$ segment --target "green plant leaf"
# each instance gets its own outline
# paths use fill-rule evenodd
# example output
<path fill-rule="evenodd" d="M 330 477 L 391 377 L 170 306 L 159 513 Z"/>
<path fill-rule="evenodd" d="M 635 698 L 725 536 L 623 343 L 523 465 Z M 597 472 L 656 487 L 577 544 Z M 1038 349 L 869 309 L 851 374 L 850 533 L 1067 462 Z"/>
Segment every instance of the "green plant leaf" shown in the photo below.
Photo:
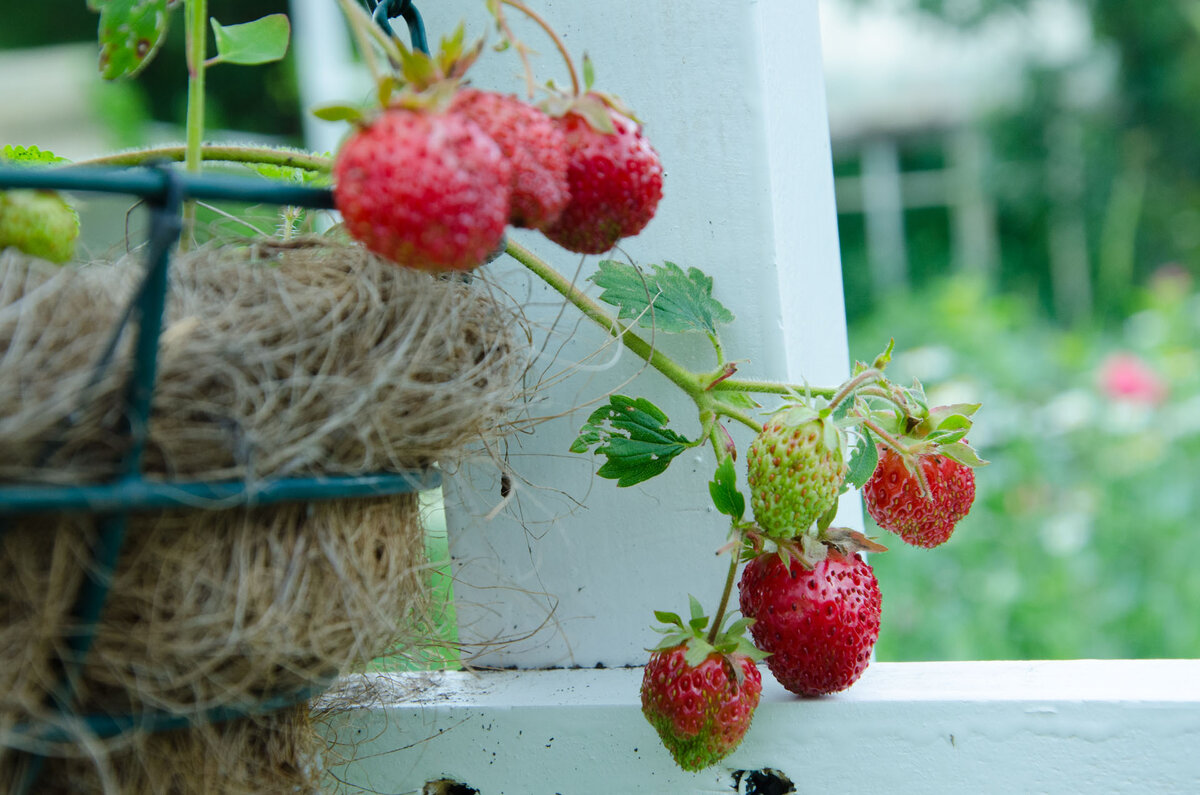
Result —
<path fill-rule="evenodd" d="M 364 108 L 340 103 L 318 106 L 312 110 L 313 115 L 324 121 L 337 122 L 343 121 L 356 122 L 364 118 Z"/>
<path fill-rule="evenodd" d="M 718 326 L 733 321 L 734 315 L 712 296 L 713 280 L 697 268 L 683 269 L 671 262 L 652 266 L 649 272 L 612 260 L 599 262 L 599 270 L 589 278 L 603 290 L 599 299 L 618 308 L 619 318 L 629 320 L 637 319 L 640 326 L 670 333 L 694 331 L 716 334 Z"/>
<path fill-rule="evenodd" d="M 693 443 L 665 426 L 669 420 L 662 411 L 645 399 L 611 395 L 609 403 L 593 412 L 570 447 L 571 452 L 582 453 L 594 447 L 594 453 L 606 456 L 607 460 L 596 473 L 602 477 L 616 480 L 619 487 L 632 486 L 662 473 L 676 456 Z"/>
<path fill-rule="evenodd" d="M 870 432 L 864 427 L 859 429 L 859 438 L 851 454 L 846 481 L 857 489 L 861 489 L 869 479 L 878 465 L 879 457 L 876 444 Z"/>
<path fill-rule="evenodd" d="M 276 13 L 246 23 L 223 26 L 214 18 L 210 20 L 214 32 L 217 54 L 212 63 L 227 63 L 243 65 L 257 65 L 281 60 L 287 53 L 290 35 L 290 23 L 286 14 Z"/>
<path fill-rule="evenodd" d="M 709 491 L 715 507 L 721 513 L 729 516 L 735 521 L 741 521 L 745 511 L 745 497 L 737 490 L 736 479 L 736 472 L 732 456 L 727 456 L 717 469 L 713 479 L 709 484 Z"/>
<path fill-rule="evenodd" d="M 5 145 L 0 152 L 0 159 L 7 165 L 19 164 L 23 165 L 42 164 L 52 164 L 70 162 L 66 158 L 60 157 L 47 150 L 42 150 L 35 146 L 24 147 L 20 146 Z"/>
<path fill-rule="evenodd" d="M 153 59 L 166 37 L 170 11 L 178 4 L 178 0 L 89 0 L 88 7 L 93 11 L 99 12 L 98 39 L 100 45 L 99 68 L 102 77 L 107 80 L 135 76 Z"/>

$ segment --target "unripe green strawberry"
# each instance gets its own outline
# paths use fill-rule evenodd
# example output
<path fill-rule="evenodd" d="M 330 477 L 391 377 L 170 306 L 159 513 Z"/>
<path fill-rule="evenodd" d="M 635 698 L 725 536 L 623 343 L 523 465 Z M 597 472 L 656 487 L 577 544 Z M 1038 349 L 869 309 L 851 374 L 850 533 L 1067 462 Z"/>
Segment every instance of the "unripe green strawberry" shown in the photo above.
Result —
<path fill-rule="evenodd" d="M 641 694 L 643 712 L 679 766 L 684 770 L 695 771 L 709 767 L 732 752 L 739 744 L 748 730 L 761 693 L 761 675 L 750 658 L 745 655 L 710 653 L 697 666 L 688 665 L 686 643 L 654 652 L 644 670 Z M 740 669 L 740 676 L 733 668 L 736 664 Z"/>
<path fill-rule="evenodd" d="M 869 514 L 883 528 L 899 535 L 906 542 L 917 547 L 930 548 L 940 545 L 949 539 L 958 521 L 970 511 L 975 495 L 975 476 L 971 468 L 942 455 L 923 455 L 916 458 L 916 466 L 920 467 L 930 492 L 928 497 L 922 495 L 920 485 L 914 473 L 907 468 L 902 457 L 891 449 L 880 446 L 880 461 L 863 489 L 863 497 Z"/>
<path fill-rule="evenodd" d="M 757 647 L 770 654 L 766 662 L 777 680 L 788 690 L 802 696 L 817 696 L 844 690 L 854 683 L 867 667 L 880 629 L 881 595 L 875 575 L 869 565 L 859 557 L 832 550 L 809 571 L 796 557 L 784 563 L 777 554 L 762 554 L 747 564 L 739 584 L 739 605 L 744 616 L 755 619 L 749 629 Z"/>
<path fill-rule="evenodd" d="M 834 506 L 847 472 L 843 435 L 832 419 L 805 407 L 798 407 L 777 413 L 769 419 L 747 450 L 748 481 L 751 492 L 751 505 L 757 524 L 770 537 L 783 539 L 797 537 Z"/>
<path fill-rule="evenodd" d="M 72 257 L 79 232 L 78 216 L 68 203 L 52 191 L 14 190 L 0 193 L 0 249 L 11 246 L 17 248 L 27 254 L 57 263 L 64 263 Z"/>

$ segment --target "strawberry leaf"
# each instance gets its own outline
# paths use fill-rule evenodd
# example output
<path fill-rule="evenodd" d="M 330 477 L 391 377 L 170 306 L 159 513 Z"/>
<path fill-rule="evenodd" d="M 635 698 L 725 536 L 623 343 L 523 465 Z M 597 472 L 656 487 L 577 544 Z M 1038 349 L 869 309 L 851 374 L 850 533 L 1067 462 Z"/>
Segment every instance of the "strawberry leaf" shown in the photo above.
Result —
<path fill-rule="evenodd" d="M 594 453 L 606 456 L 607 460 L 596 473 L 602 477 L 616 480 L 619 487 L 631 486 L 661 474 L 675 457 L 693 443 L 667 427 L 668 417 L 653 404 L 642 398 L 635 399 L 619 395 L 611 395 L 609 403 L 593 412 L 570 447 L 571 452 L 582 453 L 594 447 Z"/>
<path fill-rule="evenodd" d="M 589 278 L 603 290 L 599 299 L 617 308 L 620 319 L 637 320 L 640 326 L 670 333 L 694 331 L 716 334 L 718 326 L 734 321 L 734 315 L 712 296 L 713 280 L 697 268 L 683 269 L 671 262 L 651 266 L 649 273 L 627 264 L 611 260 L 599 262 L 599 270 Z"/>
<path fill-rule="evenodd" d="M 170 10 L 178 4 L 177 0 L 89 0 L 89 9 L 99 12 L 98 38 L 100 46 L 99 68 L 102 77 L 107 80 L 135 76 L 153 59 L 166 37 Z"/>
<path fill-rule="evenodd" d="M 51 164 L 69 162 L 66 158 L 60 157 L 47 150 L 42 150 L 35 146 L 24 147 L 20 146 L 5 145 L 0 152 L 0 161 L 10 164 L 30 165 L 35 164 Z"/>
<path fill-rule="evenodd" d="M 745 497 L 738 491 L 736 483 L 736 472 L 732 456 L 727 456 L 717 469 L 713 479 L 709 484 L 710 495 L 717 510 L 721 513 L 731 517 L 735 522 L 741 520 L 745 511 Z"/>
<path fill-rule="evenodd" d="M 878 465 L 879 457 L 876 445 L 869 430 L 864 427 L 859 430 L 859 439 L 852 452 L 848 467 L 847 480 L 855 489 L 861 489 L 869 479 Z"/>
<path fill-rule="evenodd" d="M 209 19 L 215 36 L 217 54 L 212 63 L 228 63 L 242 65 L 255 65 L 279 61 L 286 55 L 290 36 L 290 25 L 287 15 L 277 12 L 247 23 L 223 26 L 215 18 Z"/>

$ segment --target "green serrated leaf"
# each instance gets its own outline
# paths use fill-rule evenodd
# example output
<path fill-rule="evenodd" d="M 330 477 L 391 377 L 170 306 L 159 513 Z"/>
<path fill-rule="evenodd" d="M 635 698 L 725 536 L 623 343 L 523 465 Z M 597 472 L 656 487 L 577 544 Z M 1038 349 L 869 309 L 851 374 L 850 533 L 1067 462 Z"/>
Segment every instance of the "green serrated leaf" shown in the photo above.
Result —
<path fill-rule="evenodd" d="M 732 456 L 727 456 L 715 472 L 714 478 L 709 484 L 710 495 L 717 510 L 721 513 L 730 517 L 735 521 L 740 521 L 744 515 L 745 509 L 745 497 L 737 490 L 736 479 L 736 472 Z"/>
<path fill-rule="evenodd" d="M 611 395 L 609 404 L 594 410 L 569 449 L 580 454 L 593 447 L 596 454 L 604 455 L 607 460 L 596 473 L 602 477 L 617 480 L 617 486 L 626 487 L 642 482 L 663 472 L 672 460 L 691 445 L 690 441 L 667 427 L 668 418 L 661 410 L 645 399 Z"/>
<path fill-rule="evenodd" d="M 65 158 L 57 156 L 47 150 L 42 150 L 35 146 L 24 147 L 20 146 L 5 145 L 0 152 L 0 160 L 4 160 L 6 165 L 25 165 L 50 164 L 70 162 Z"/>
<path fill-rule="evenodd" d="M 170 10 L 179 3 L 175 0 L 91 0 L 88 7 L 99 12 L 98 38 L 100 46 L 99 69 L 102 77 L 107 80 L 135 76 L 152 60 L 166 38 Z"/>
<path fill-rule="evenodd" d="M 617 308 L 620 319 L 637 320 L 640 326 L 670 333 L 693 331 L 716 334 L 719 326 L 733 321 L 734 315 L 712 296 L 713 280 L 697 268 L 683 269 L 671 262 L 651 266 L 648 273 L 631 265 L 611 260 L 600 261 L 598 271 L 589 279 L 603 289 L 599 299 Z"/>
<path fill-rule="evenodd" d="M 278 13 L 268 15 L 250 22 L 225 26 L 221 25 L 215 18 L 209 19 L 215 36 L 217 54 L 212 63 L 226 63 L 242 65 L 257 65 L 281 60 L 287 53 L 290 35 L 290 22 L 285 14 Z"/>
<path fill-rule="evenodd" d="M 879 456 L 876 444 L 869 430 L 864 427 L 859 429 L 860 437 L 852 452 L 848 466 L 847 481 L 856 489 L 861 489 L 874 472 L 879 462 Z"/>

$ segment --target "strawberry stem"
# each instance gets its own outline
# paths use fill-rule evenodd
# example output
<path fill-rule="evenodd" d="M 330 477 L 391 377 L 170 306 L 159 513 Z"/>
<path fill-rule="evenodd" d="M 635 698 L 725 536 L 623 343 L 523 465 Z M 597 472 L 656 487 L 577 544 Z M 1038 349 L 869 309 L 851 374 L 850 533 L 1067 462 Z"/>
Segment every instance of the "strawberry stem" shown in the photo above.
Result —
<path fill-rule="evenodd" d="M 328 173 L 332 166 L 332 159 L 326 156 L 297 151 L 274 149 L 265 147 L 208 144 L 200 147 L 199 158 L 204 161 L 232 162 L 253 165 L 271 165 L 294 168 L 319 173 Z M 134 166 L 158 160 L 186 161 L 189 149 L 184 145 L 170 145 L 117 153 L 74 162 L 71 166 Z"/>
<path fill-rule="evenodd" d="M 724 622 L 725 614 L 732 591 L 740 559 L 737 548 L 731 552 L 731 560 L 719 605 L 706 639 L 710 645 L 715 645 L 717 637 Z"/>
<path fill-rule="evenodd" d="M 497 5 L 495 15 L 498 23 L 507 38 L 517 46 L 526 67 L 527 79 L 532 83 L 532 71 L 529 66 L 523 47 L 508 27 L 501 10 L 501 5 L 508 5 L 523 13 L 539 26 L 549 35 L 560 54 L 568 70 L 572 86 L 572 91 L 575 96 L 580 95 L 580 84 L 576 69 L 567 49 L 556 31 L 540 16 L 520 0 L 503 0 Z"/>
<path fill-rule="evenodd" d="M 832 409 L 836 408 L 842 401 L 854 393 L 857 388 L 866 384 L 878 380 L 883 374 L 877 369 L 872 368 L 864 371 L 846 382 L 830 400 L 829 407 Z"/>
<path fill-rule="evenodd" d="M 184 160 L 186 171 L 199 172 L 201 168 L 201 150 L 204 130 L 206 57 L 207 45 L 207 0 L 188 0 L 185 7 L 186 62 L 188 73 L 188 92 L 186 118 L 186 151 Z M 180 247 L 187 248 L 195 229 L 196 209 L 194 202 L 187 202 L 183 212 L 184 233 L 180 239 Z"/>

